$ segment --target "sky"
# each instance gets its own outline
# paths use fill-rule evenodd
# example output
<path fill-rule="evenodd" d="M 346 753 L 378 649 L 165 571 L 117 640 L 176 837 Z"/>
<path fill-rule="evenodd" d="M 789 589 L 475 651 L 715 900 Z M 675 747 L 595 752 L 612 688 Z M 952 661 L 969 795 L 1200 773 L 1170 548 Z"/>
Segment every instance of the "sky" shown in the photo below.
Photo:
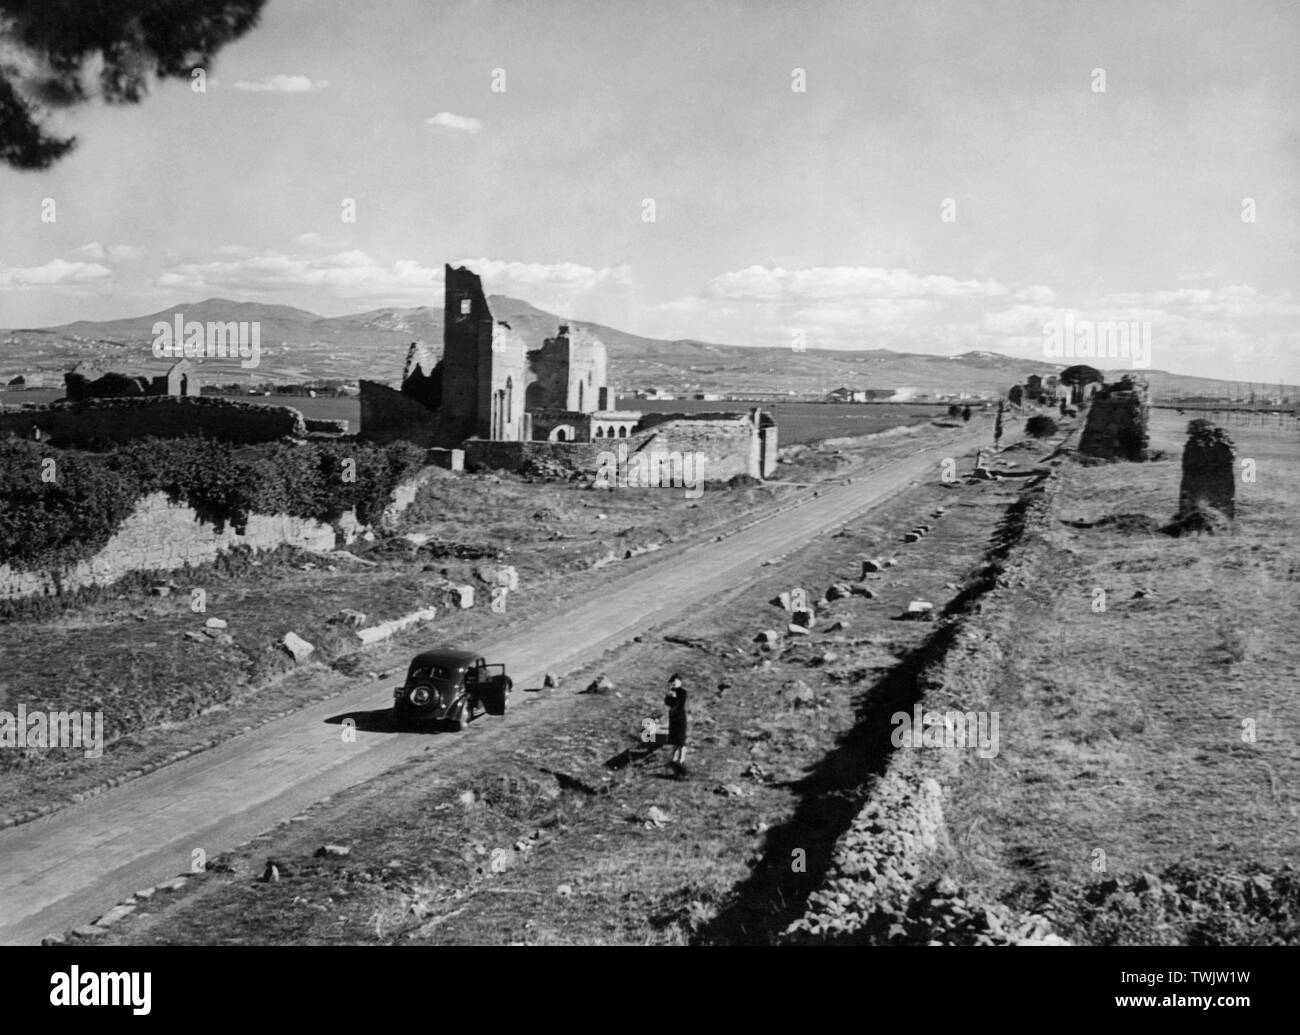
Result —
<path fill-rule="evenodd" d="M 202 81 L 157 83 L 139 106 L 88 105 L 51 115 L 51 128 L 78 135 L 78 149 L 44 173 L 0 169 L 0 326 L 9 328 L 131 316 L 210 297 L 289 304 L 330 316 L 389 306 L 440 305 L 443 262 L 470 265 L 492 293 L 516 296 L 559 314 L 653 337 L 686 337 L 743 345 L 1043 356 L 1050 326 L 1135 322 L 1150 339 L 1150 367 L 1232 380 L 1300 382 L 1300 4 L 1285 2 L 865 2 L 570 0 L 269 0 L 258 27 L 217 54 Z"/>

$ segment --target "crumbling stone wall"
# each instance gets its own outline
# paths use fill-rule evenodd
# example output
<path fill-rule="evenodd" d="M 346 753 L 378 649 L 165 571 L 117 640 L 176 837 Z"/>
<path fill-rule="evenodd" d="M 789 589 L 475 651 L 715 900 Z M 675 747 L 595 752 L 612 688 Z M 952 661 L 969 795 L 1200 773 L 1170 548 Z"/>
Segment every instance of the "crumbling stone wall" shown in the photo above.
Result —
<path fill-rule="evenodd" d="M 84 403 L 59 403 L 44 409 L 0 414 L 0 435 L 12 434 L 29 438 L 33 426 L 57 446 L 92 448 L 107 444 L 119 444 L 150 436 L 168 438 L 201 435 L 236 444 L 254 444 L 307 434 L 302 412 L 289 407 L 260 405 L 211 397 L 189 397 L 147 396 L 92 400 Z"/>
<path fill-rule="evenodd" d="M 338 435 L 347 435 L 349 424 L 348 419 L 313 419 L 309 418 L 304 421 L 308 433 Z"/>
<path fill-rule="evenodd" d="M 524 418 L 527 378 L 524 341 L 509 325 L 494 318 L 477 275 L 465 267 L 455 268 L 445 266 L 444 350 L 441 365 L 441 397 L 439 407 L 442 428 L 440 445 L 453 445 L 470 436 L 506 440 L 519 440 L 525 437 L 526 423 Z"/>
<path fill-rule="evenodd" d="M 645 414 L 631 448 L 699 453 L 706 458 L 705 477 L 707 481 L 723 481 L 741 473 L 761 479 L 774 472 L 776 460 L 776 425 L 769 422 L 764 435 L 763 413 L 757 410 L 752 413 Z"/>
<path fill-rule="evenodd" d="M 550 409 L 589 413 L 608 407 L 607 370 L 607 357 L 604 345 L 591 333 L 582 329 L 571 331 L 568 325 L 561 325 L 556 336 L 545 340 L 542 348 L 530 351 L 527 356 L 530 373 L 533 379 L 527 389 L 527 403 L 530 410 Z"/>
<path fill-rule="evenodd" d="M 387 444 L 401 439 L 421 446 L 428 447 L 442 444 L 438 415 L 407 394 L 376 382 L 361 379 L 359 383 L 360 421 L 359 440 L 377 444 Z"/>
<path fill-rule="evenodd" d="M 1079 446 L 1081 454 L 1106 459 L 1118 459 L 1136 462 L 1146 461 L 1149 455 L 1148 424 L 1149 405 L 1147 383 L 1127 374 L 1121 381 L 1104 387 L 1092 398 L 1086 425 Z"/>
<path fill-rule="evenodd" d="M 558 409 L 544 409 L 538 410 L 529 408 L 532 421 L 532 438 L 545 441 L 559 441 L 556 433 L 563 433 L 564 437 L 563 441 L 586 442 L 592 438 L 592 419 L 590 414 Z"/>
<path fill-rule="evenodd" d="M 1233 441 L 1225 430 L 1204 419 L 1190 421 L 1188 428 L 1188 440 L 1183 450 L 1179 508 L 1179 517 L 1186 517 L 1206 507 L 1218 510 L 1230 519 L 1235 517 L 1235 449 Z"/>
<path fill-rule="evenodd" d="M 431 349 L 419 342 L 413 342 L 410 346 L 404 363 L 401 386 L 402 393 L 431 410 L 436 411 L 441 404 L 442 382 L 442 369 L 437 358 Z"/>
<path fill-rule="evenodd" d="M 484 440 L 471 440 L 464 443 L 464 467 L 470 471 L 501 470 L 522 473 L 531 468 L 547 468 L 570 473 L 594 474 L 599 466 L 599 457 L 602 447 L 594 443 L 524 442 L 511 442 Z"/>
<path fill-rule="evenodd" d="M 309 519 L 285 515 L 251 515 L 242 533 L 237 533 L 229 522 L 220 532 L 211 524 L 200 520 L 194 508 L 171 502 L 164 493 L 154 493 L 138 501 L 134 510 L 97 554 L 62 571 L 14 571 L 7 565 L 0 565 L 0 599 L 12 599 L 83 588 L 92 585 L 109 585 L 131 571 L 165 571 L 214 561 L 220 553 L 240 545 L 262 550 L 287 545 L 315 551 L 333 550 L 337 544 L 334 527 Z"/>
<path fill-rule="evenodd" d="M 336 550 L 340 534 L 345 543 L 351 543 L 363 529 L 352 510 L 345 511 L 333 524 L 287 514 L 251 514 L 241 531 L 228 522 L 220 529 L 201 518 L 191 506 L 171 501 L 166 494 L 158 491 L 138 500 L 134 510 L 96 555 L 59 571 L 19 570 L 0 564 L 0 599 L 14 599 L 72 591 L 95 585 L 110 585 L 132 571 L 170 571 L 215 561 L 220 554 L 240 545 L 261 551 L 287 546 L 315 552 Z M 380 525 L 391 530 L 396 528 L 405 509 L 411 505 L 422 487 L 441 474 L 432 466 L 423 468 L 395 486 L 389 503 L 380 516 Z"/>

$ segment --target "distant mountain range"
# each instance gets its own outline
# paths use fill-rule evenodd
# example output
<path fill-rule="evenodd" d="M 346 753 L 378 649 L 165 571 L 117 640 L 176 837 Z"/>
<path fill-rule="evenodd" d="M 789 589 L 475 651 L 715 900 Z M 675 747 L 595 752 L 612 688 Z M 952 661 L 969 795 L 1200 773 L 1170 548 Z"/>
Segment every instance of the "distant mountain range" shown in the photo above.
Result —
<path fill-rule="evenodd" d="M 206 382 L 291 382 L 328 378 L 354 382 L 361 378 L 397 383 L 409 343 L 419 341 L 440 352 L 444 311 L 439 307 L 387 308 L 330 318 L 293 307 L 213 298 L 136 317 L 107 321 L 79 321 L 57 327 L 0 331 L 0 377 L 5 381 L 18 374 L 42 372 L 57 386 L 63 372 L 82 360 L 122 373 L 160 373 L 169 364 L 152 356 L 153 324 L 182 315 L 186 321 L 257 321 L 261 328 L 262 361 L 256 369 L 242 370 L 235 360 L 206 360 L 203 364 Z M 506 321 L 535 349 L 563 323 L 589 330 L 606 344 L 611 382 L 621 394 L 651 387 L 676 394 L 689 392 L 823 395 L 836 387 L 910 389 L 926 393 L 999 392 L 1035 373 L 1047 374 L 1060 366 L 978 350 L 948 357 L 877 349 L 853 351 L 734 346 L 688 339 L 666 340 L 646 338 L 603 325 L 559 317 L 518 299 L 492 295 L 489 301 L 496 319 Z M 1142 372 L 1158 393 L 1221 392 L 1224 382 L 1148 369 Z"/>

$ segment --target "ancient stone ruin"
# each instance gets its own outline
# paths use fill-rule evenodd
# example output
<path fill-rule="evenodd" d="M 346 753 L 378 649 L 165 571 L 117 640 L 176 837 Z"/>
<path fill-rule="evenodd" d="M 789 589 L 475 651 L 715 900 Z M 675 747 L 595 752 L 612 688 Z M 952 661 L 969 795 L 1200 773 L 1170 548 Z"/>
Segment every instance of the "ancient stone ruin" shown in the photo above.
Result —
<path fill-rule="evenodd" d="M 151 377 L 126 375 L 114 372 L 102 372 L 84 360 L 64 375 L 66 398 L 71 402 L 84 402 L 100 399 L 131 397 L 148 397 L 167 396 L 188 398 L 201 396 L 201 384 L 198 370 L 188 359 L 182 359 L 173 364 L 164 375 Z"/>
<path fill-rule="evenodd" d="M 1149 458 L 1148 438 L 1149 389 L 1146 380 L 1126 374 L 1120 381 L 1103 387 L 1093 397 L 1079 448 L 1081 454 L 1098 458 L 1143 462 Z"/>
<path fill-rule="evenodd" d="M 775 473 L 777 428 L 771 416 L 759 410 L 702 414 L 653 414 L 617 409 L 607 381 L 606 346 L 588 331 L 563 324 L 537 348 L 530 348 L 521 334 L 493 314 L 478 276 L 466 268 L 445 267 L 444 346 L 440 360 L 425 344 L 413 343 L 406 358 L 400 390 L 367 379 L 360 382 L 361 439 L 375 442 L 408 441 L 429 448 L 463 450 L 467 469 L 500 468 L 527 473 L 592 474 L 615 461 L 627 465 L 650 455 L 666 455 L 680 462 L 686 453 L 705 459 L 706 479 L 719 482 L 741 474 L 763 479 Z M 651 485 L 676 484 L 677 479 L 651 481 Z"/>
<path fill-rule="evenodd" d="M 1183 452 L 1178 520 L 1183 521 L 1209 509 L 1217 511 L 1229 519 L 1235 518 L 1235 449 L 1232 440 L 1224 429 L 1205 419 L 1196 419 L 1188 424 L 1188 439 Z"/>

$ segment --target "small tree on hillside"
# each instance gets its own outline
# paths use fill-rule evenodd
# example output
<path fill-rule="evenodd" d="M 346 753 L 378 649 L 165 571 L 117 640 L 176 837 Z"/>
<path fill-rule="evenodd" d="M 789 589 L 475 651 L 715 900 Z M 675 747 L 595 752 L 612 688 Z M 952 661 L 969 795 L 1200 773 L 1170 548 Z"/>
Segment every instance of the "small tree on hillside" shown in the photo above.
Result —
<path fill-rule="evenodd" d="M 1070 386 L 1073 399 L 1082 406 L 1086 401 L 1084 390 L 1087 384 L 1094 383 L 1100 384 L 1104 382 L 1104 378 L 1100 371 L 1087 365 L 1080 364 L 1069 367 L 1060 374 L 1059 379 L 1060 383 Z"/>

